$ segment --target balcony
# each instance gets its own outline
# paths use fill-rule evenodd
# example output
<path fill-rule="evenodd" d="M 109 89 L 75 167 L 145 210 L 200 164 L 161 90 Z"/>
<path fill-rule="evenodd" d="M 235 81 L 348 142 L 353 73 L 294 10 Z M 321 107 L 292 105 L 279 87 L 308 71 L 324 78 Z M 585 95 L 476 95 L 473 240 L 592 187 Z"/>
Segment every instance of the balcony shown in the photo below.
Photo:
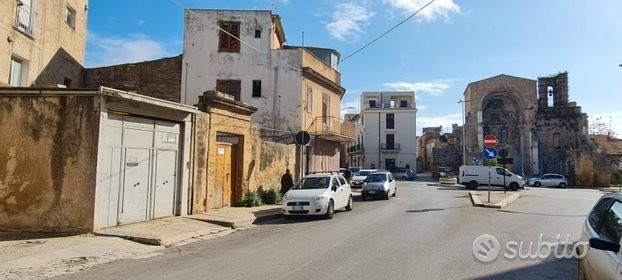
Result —
<path fill-rule="evenodd" d="M 362 145 L 358 144 L 357 145 L 351 146 L 347 148 L 347 152 L 349 153 L 353 153 L 364 152 L 364 149 Z"/>
<path fill-rule="evenodd" d="M 356 137 L 356 127 L 354 123 L 347 121 L 341 119 L 336 117 L 316 117 L 311 124 L 307 130 L 311 134 L 323 139 L 340 142 L 351 142 L 355 141 Z"/>
<path fill-rule="evenodd" d="M 23 4 L 17 6 L 16 12 L 15 23 L 15 28 L 24 33 L 30 36 L 34 35 L 33 34 L 33 27 L 32 12 L 30 6 Z"/>
<path fill-rule="evenodd" d="M 381 152 L 386 153 L 399 153 L 400 149 L 400 145 L 399 143 L 395 143 L 387 145 L 386 143 L 381 143 Z"/>

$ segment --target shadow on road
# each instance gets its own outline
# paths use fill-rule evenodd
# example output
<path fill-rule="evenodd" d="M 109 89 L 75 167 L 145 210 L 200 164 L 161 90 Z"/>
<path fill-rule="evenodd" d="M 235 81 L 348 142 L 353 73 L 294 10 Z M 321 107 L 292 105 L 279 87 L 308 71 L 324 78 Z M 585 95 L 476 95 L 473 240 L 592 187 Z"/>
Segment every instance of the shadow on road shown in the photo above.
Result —
<path fill-rule="evenodd" d="M 475 279 L 486 279 L 484 280 L 493 279 L 577 279 L 577 260 L 573 258 L 574 259 L 552 259 L 533 265 L 510 270 L 501 272 L 486 276 L 474 278 Z"/>
<path fill-rule="evenodd" d="M 411 213 L 423 213 L 428 212 L 441 211 L 453 209 L 468 208 L 472 207 L 470 206 L 458 206 L 454 207 L 438 208 L 427 208 L 419 209 L 407 210 L 404 212 Z"/>

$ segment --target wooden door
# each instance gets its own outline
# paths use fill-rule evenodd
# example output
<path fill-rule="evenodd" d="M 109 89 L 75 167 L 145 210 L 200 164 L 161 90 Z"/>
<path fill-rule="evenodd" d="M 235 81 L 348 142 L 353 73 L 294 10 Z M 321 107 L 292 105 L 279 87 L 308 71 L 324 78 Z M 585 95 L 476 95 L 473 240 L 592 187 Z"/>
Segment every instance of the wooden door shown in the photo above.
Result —
<path fill-rule="evenodd" d="M 235 177 L 233 164 L 234 154 L 234 149 L 233 145 L 225 143 L 218 143 L 217 147 L 216 164 L 215 181 L 216 198 L 214 207 L 219 208 L 231 206 Z"/>

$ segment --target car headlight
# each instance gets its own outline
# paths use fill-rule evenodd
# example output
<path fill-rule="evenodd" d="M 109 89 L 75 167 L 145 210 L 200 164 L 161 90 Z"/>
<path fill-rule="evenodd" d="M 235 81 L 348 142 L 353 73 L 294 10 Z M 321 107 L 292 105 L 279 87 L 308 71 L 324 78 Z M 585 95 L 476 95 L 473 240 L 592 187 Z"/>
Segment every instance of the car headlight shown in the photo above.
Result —
<path fill-rule="evenodd" d="M 317 201 L 322 200 L 328 197 L 324 195 L 319 195 L 314 197 L 313 196 L 313 201 Z"/>

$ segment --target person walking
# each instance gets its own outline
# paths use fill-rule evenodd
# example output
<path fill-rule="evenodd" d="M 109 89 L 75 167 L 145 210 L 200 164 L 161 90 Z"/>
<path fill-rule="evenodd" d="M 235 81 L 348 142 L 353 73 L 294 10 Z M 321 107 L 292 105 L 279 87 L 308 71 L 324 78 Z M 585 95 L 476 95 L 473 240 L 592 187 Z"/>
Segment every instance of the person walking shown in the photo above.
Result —
<path fill-rule="evenodd" d="M 286 169 L 286 173 L 282 175 L 281 180 L 281 193 L 284 194 L 291 188 L 292 188 L 294 183 L 293 180 L 292 176 L 289 169 Z"/>

